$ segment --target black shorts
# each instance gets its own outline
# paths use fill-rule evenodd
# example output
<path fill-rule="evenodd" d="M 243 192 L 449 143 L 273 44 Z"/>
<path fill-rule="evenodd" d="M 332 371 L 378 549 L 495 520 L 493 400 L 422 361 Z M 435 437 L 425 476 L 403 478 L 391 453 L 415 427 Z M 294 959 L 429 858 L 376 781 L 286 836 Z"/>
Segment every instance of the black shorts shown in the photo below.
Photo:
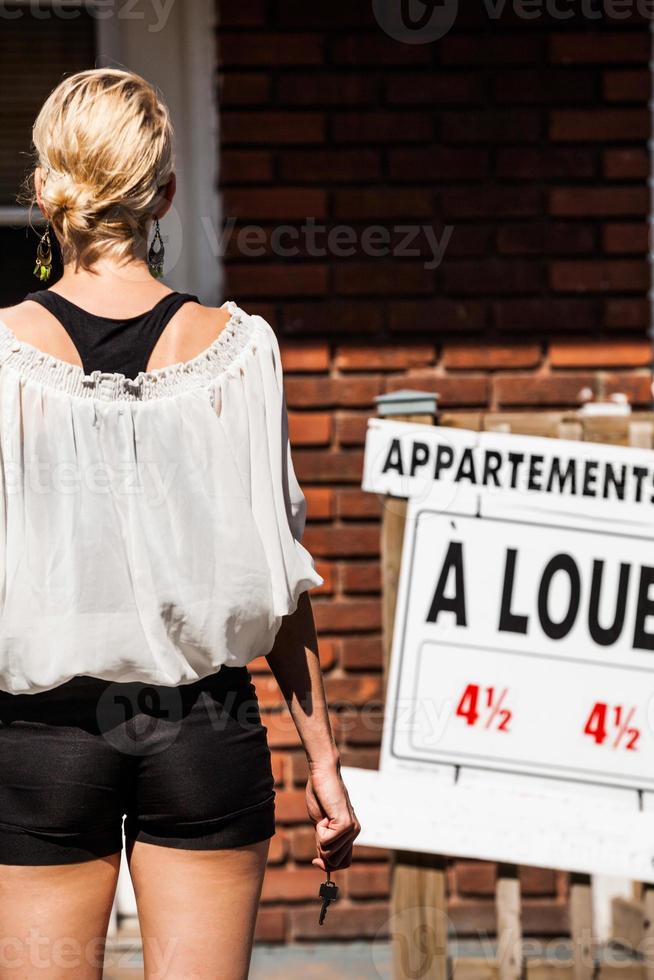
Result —
<path fill-rule="evenodd" d="M 267 839 L 274 834 L 274 783 L 266 732 L 261 722 L 255 690 L 247 668 L 225 668 L 194 683 L 170 687 L 136 683 L 116 683 L 87 676 L 76 677 L 50 691 L 15 695 L 0 691 L 0 864 L 29 865 L 64 864 L 88 860 L 121 851 L 124 830 L 126 838 L 170 847 L 207 850 L 237 847 Z"/>

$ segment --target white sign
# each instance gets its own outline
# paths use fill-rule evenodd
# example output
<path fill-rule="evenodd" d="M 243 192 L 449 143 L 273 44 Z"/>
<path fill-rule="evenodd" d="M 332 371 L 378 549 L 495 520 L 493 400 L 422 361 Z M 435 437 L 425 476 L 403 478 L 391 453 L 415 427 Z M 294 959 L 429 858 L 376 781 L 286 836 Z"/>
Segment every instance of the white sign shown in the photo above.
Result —
<path fill-rule="evenodd" d="M 429 851 L 593 872 L 653 877 L 654 871 L 654 614 L 654 451 L 425 426 L 376 420 L 369 422 L 363 489 L 409 497 L 389 678 L 380 775 L 348 770 L 354 800 L 364 808 L 362 843 L 416 848 L 418 838 Z M 370 780 L 383 778 L 385 786 L 398 780 L 390 808 L 370 808 Z M 400 785 L 413 807 L 397 807 Z M 594 838 L 580 844 L 586 825 Z"/>

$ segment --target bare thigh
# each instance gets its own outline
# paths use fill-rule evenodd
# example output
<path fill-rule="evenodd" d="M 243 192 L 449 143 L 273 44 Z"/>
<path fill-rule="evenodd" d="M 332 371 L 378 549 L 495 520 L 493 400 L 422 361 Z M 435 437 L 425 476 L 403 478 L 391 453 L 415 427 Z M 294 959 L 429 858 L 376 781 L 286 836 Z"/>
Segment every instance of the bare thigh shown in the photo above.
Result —
<path fill-rule="evenodd" d="M 270 841 L 226 850 L 194 850 L 171 848 L 138 841 L 127 843 L 128 860 L 135 893 L 143 943 L 146 980 L 244 980 L 248 975 L 256 916 Z"/>
<path fill-rule="evenodd" d="M 117 881 L 120 853 L 103 858 L 66 865 L 36 866 L 0 865 L 0 980 L 99 980 L 102 976 L 104 946 Z"/>

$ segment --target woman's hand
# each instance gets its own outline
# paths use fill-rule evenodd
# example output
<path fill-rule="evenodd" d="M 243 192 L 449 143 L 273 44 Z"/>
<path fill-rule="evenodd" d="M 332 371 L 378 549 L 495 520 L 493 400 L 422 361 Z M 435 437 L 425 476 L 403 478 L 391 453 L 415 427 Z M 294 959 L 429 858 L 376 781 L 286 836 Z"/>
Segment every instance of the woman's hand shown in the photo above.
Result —
<path fill-rule="evenodd" d="M 340 774 L 339 762 L 323 767 L 310 764 L 310 774 L 306 789 L 307 810 L 316 832 L 317 857 L 313 859 L 312 864 L 326 872 L 343 869 L 351 864 L 354 841 L 360 832 L 361 828 L 351 805 L 347 791 Z"/>

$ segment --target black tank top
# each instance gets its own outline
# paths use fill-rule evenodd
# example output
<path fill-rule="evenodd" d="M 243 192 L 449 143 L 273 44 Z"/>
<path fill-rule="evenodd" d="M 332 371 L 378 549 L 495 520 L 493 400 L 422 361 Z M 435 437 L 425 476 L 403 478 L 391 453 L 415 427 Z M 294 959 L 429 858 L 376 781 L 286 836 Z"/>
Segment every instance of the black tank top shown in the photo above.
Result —
<path fill-rule="evenodd" d="M 132 380 L 141 371 L 146 371 L 149 357 L 164 329 L 177 310 L 188 301 L 200 302 L 196 295 L 185 293 L 173 292 L 165 296 L 153 307 L 143 314 L 124 319 L 111 318 L 92 314 L 49 289 L 27 293 L 24 299 L 37 302 L 48 310 L 62 325 L 70 337 L 80 355 L 85 373 L 89 374 L 95 370 L 110 373 L 121 373 Z"/>

